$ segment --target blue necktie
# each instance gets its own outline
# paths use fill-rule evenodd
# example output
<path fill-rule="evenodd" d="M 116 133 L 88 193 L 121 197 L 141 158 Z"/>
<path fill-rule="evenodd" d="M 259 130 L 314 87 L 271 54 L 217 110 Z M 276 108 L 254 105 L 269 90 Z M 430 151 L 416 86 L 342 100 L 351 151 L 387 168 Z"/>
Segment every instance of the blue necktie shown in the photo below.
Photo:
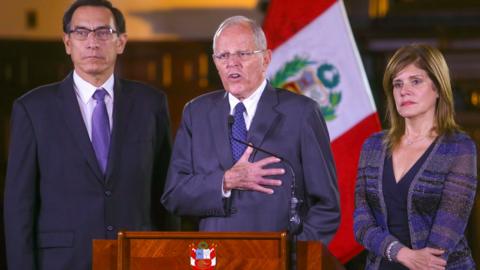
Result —
<path fill-rule="evenodd" d="M 97 160 L 102 172 L 105 174 L 107 164 L 109 148 L 110 140 L 110 130 L 109 119 L 104 99 L 107 93 L 102 87 L 101 89 L 97 89 L 93 95 L 93 99 L 96 100 L 96 105 L 93 111 L 92 118 L 92 144 L 95 151 L 96 156 Z"/>
<path fill-rule="evenodd" d="M 246 110 L 244 104 L 240 102 L 235 106 L 234 111 L 234 122 L 232 126 L 232 137 L 245 142 L 247 139 L 247 132 L 245 122 L 243 114 Z M 234 162 L 238 161 L 247 148 L 247 146 L 236 141 L 231 138 L 232 157 L 233 155 Z"/>

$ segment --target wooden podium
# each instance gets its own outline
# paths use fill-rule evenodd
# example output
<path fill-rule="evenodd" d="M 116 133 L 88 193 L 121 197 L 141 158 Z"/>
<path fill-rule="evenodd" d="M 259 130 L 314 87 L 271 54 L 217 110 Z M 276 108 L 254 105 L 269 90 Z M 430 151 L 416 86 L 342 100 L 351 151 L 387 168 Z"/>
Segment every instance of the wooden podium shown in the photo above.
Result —
<path fill-rule="evenodd" d="M 196 259 L 196 250 L 201 256 L 206 249 L 211 257 L 215 257 L 216 266 L 214 268 L 201 268 L 202 264 L 206 267 L 211 260 L 198 260 L 199 269 L 234 270 L 238 269 L 247 270 L 253 269 L 272 270 L 289 270 L 289 244 L 286 233 L 261 232 L 251 233 L 231 233 L 217 232 L 213 233 L 199 232 L 119 232 L 117 240 L 93 240 L 93 270 L 157 270 L 161 269 L 176 270 L 192 270 L 191 261 Z M 317 269 L 344 269 L 342 265 L 338 262 L 320 242 L 308 241 L 297 241 L 297 270 Z"/>

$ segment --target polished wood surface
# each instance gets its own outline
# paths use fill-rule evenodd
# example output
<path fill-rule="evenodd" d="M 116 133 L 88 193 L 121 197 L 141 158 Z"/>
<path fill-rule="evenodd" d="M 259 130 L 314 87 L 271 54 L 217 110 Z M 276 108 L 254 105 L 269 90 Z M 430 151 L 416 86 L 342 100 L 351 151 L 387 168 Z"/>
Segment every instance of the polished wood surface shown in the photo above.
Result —
<path fill-rule="evenodd" d="M 117 267 L 117 248 L 118 250 L 117 240 L 93 240 L 93 251 L 92 249 L 93 257 L 92 266 L 93 270 L 115 270 Z"/>
<path fill-rule="evenodd" d="M 229 270 L 238 269 L 247 270 L 251 269 L 274 270 L 288 270 L 289 255 L 286 233 L 226 233 L 180 232 L 120 232 L 117 240 L 93 240 L 93 270 L 151 270 L 166 269 L 191 270 L 190 257 L 192 245 L 196 248 L 201 241 L 205 241 L 210 246 L 215 243 L 217 263 L 215 269 Z M 305 242 L 299 241 L 297 247 L 297 270 L 344 269 L 342 265 L 328 252 L 327 248 L 320 243 L 311 241 Z"/>
<path fill-rule="evenodd" d="M 344 266 L 337 260 L 321 242 L 315 241 L 297 241 L 297 270 L 317 270 L 321 269 L 328 270 L 345 270 Z"/>
<path fill-rule="evenodd" d="M 134 270 L 138 269 L 147 270 L 165 266 L 169 269 L 191 269 L 190 262 L 190 256 L 192 245 L 195 249 L 200 242 L 205 241 L 209 246 L 216 245 L 217 269 L 273 269 L 286 270 L 287 257 L 286 242 L 286 233 L 225 233 L 159 232 L 120 232 L 118 235 L 117 270 Z"/>
<path fill-rule="evenodd" d="M 205 241 L 210 246 L 215 243 L 217 260 L 216 269 L 275 269 L 286 270 L 288 259 L 286 233 L 220 233 L 176 232 L 120 232 L 117 240 L 94 240 L 93 255 L 93 269 L 104 270 L 135 270 L 140 269 L 144 270 L 157 269 L 191 269 L 190 262 L 191 246 L 196 248 L 201 241 Z"/>

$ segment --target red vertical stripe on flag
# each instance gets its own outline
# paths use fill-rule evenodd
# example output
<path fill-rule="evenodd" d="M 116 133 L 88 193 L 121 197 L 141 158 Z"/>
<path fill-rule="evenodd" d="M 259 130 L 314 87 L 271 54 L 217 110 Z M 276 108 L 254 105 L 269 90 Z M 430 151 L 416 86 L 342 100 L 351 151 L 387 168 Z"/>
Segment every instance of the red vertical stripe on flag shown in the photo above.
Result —
<path fill-rule="evenodd" d="M 364 141 L 369 136 L 375 131 L 379 130 L 380 125 L 378 114 L 374 113 L 359 123 L 342 135 L 333 141 L 331 145 L 337 168 L 337 173 L 341 204 L 341 221 L 340 226 L 334 238 L 329 246 L 329 250 L 343 263 L 347 262 L 364 249 L 354 240 L 353 225 L 354 197 L 356 175 L 360 151 Z"/>

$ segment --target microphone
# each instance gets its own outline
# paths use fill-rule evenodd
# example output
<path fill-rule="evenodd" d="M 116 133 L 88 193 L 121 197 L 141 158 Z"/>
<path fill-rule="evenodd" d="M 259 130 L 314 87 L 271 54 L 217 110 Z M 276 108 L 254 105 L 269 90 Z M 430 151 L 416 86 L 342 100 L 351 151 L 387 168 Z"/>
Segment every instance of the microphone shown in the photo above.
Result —
<path fill-rule="evenodd" d="M 257 151 L 264 153 L 277 158 L 281 160 L 288 167 L 292 177 L 291 190 L 291 194 L 289 214 L 289 222 L 288 231 L 291 235 L 295 235 L 299 234 L 302 230 L 302 221 L 299 214 L 299 210 L 301 206 L 302 201 L 297 198 L 295 189 L 296 187 L 296 179 L 293 167 L 290 162 L 286 159 L 278 155 L 259 147 L 253 145 L 234 137 L 231 132 L 233 124 L 235 120 L 233 116 L 229 114 L 228 119 L 228 123 L 230 134 L 230 138 L 235 141 L 248 147 L 250 147 Z"/>

